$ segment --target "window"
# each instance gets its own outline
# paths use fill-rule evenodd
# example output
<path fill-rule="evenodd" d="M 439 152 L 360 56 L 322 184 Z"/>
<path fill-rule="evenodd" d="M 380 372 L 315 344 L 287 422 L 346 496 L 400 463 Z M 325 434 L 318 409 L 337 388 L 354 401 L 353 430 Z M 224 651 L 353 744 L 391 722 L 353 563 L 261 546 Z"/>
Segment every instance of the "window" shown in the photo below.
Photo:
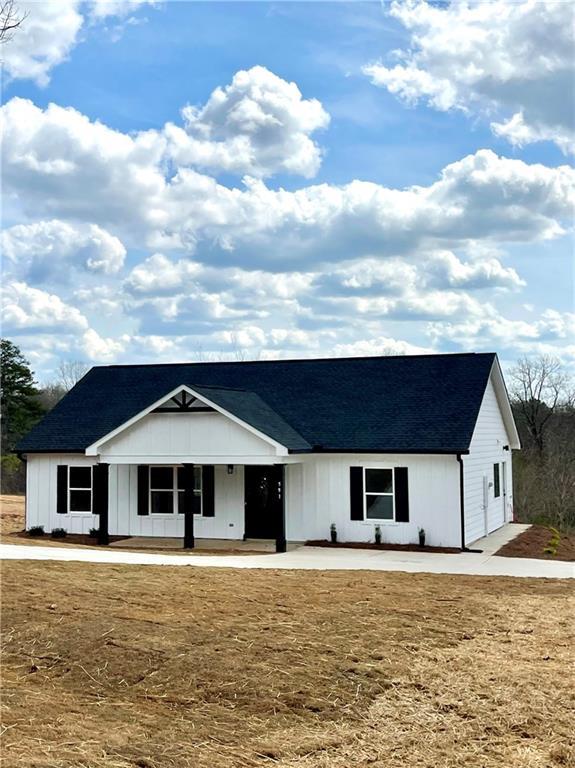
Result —
<path fill-rule="evenodd" d="M 500 466 L 498 462 L 493 465 L 494 479 L 494 498 L 500 497 Z"/>
<path fill-rule="evenodd" d="M 68 486 L 69 490 L 68 495 L 68 509 L 70 513 L 77 513 L 92 514 L 92 467 L 74 466 L 69 466 L 68 471 L 69 471 Z"/>
<path fill-rule="evenodd" d="M 364 485 L 365 489 L 365 496 L 364 517 L 368 520 L 374 520 L 395 521 L 395 508 L 393 470 L 387 469 L 365 468 L 365 481 Z"/>
<path fill-rule="evenodd" d="M 174 514 L 181 514 L 185 513 L 184 500 L 184 476 L 182 467 L 150 466 L 150 513 L 159 515 Z M 198 508 L 195 514 L 202 515 L 202 470 L 201 466 L 194 466 L 194 495 L 199 498 Z"/>

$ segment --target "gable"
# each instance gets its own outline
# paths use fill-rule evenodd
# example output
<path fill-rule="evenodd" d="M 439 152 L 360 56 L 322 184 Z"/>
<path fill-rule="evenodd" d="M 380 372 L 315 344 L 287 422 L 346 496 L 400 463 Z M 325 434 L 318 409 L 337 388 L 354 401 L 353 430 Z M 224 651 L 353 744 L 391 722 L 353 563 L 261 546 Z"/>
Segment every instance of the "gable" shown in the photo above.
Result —
<path fill-rule="evenodd" d="M 147 460 L 173 458 L 185 456 L 199 456 L 207 458 L 250 456 L 270 456 L 276 453 L 275 448 L 269 443 L 258 437 L 225 416 L 213 410 L 207 411 L 199 410 L 179 413 L 157 411 L 148 414 L 129 427 L 102 443 L 98 449 L 102 459 L 113 458 L 140 457 Z"/>

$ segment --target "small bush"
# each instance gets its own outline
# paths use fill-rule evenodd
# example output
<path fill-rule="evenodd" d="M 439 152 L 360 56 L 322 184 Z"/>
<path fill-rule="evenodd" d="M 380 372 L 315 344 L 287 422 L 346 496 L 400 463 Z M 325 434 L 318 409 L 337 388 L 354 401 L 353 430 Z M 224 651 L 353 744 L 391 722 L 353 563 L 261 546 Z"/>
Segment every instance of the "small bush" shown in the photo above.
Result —
<path fill-rule="evenodd" d="M 88 534 L 90 538 L 98 538 L 99 534 L 99 529 L 97 528 L 90 528 L 89 532 Z"/>
<path fill-rule="evenodd" d="M 67 536 L 67 530 L 63 528 L 54 528 L 51 532 L 51 537 L 54 538 L 63 538 Z"/>
<path fill-rule="evenodd" d="M 555 557 L 557 554 L 558 547 L 561 539 L 561 535 L 557 529 L 551 526 L 548 527 L 552 535 L 552 536 L 547 545 L 543 550 L 544 553 Z"/>
<path fill-rule="evenodd" d="M 33 537 L 37 537 L 44 536 L 45 534 L 44 528 L 41 524 L 36 526 L 31 526 L 27 531 L 27 535 Z"/>

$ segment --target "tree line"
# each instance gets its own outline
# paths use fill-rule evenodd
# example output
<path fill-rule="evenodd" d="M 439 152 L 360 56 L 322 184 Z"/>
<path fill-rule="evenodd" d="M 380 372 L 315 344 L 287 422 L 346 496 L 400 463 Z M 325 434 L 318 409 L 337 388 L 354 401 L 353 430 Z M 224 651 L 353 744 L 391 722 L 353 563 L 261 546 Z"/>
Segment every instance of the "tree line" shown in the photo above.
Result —
<path fill-rule="evenodd" d="M 87 371 L 89 367 L 83 362 L 71 360 L 61 361 L 58 367 L 55 379 L 43 387 L 37 385 L 29 363 L 15 344 L 6 338 L 0 341 L 0 361 L 1 379 L 0 383 L 1 435 L 1 463 L 0 488 L 2 493 L 20 494 L 25 492 L 25 465 L 15 453 L 15 448 L 18 442 L 47 412 L 51 410 Z"/>
<path fill-rule="evenodd" d="M 575 529 L 575 386 L 559 360 L 549 356 L 522 358 L 508 374 L 510 399 L 523 450 L 513 452 L 514 508 L 516 519 L 527 522 L 543 522 L 564 529 Z M 2 424 L 1 438 L 2 460 L 1 489 L 3 493 L 23 493 L 25 489 L 24 465 L 14 452 L 18 440 L 31 429 L 44 414 L 51 410 L 88 370 L 86 363 L 70 360 L 60 362 L 54 381 L 42 387 L 37 386 L 30 365 L 14 342 L 4 339 L 1 343 L 1 365 L 2 373 L 1 396 Z"/>
<path fill-rule="evenodd" d="M 513 453 L 514 508 L 516 519 L 526 522 L 538 522 L 552 525 L 563 530 L 575 530 L 575 387 L 573 381 L 557 358 L 545 355 L 532 359 L 522 358 L 509 373 L 510 395 L 513 411 L 523 449 Z"/>

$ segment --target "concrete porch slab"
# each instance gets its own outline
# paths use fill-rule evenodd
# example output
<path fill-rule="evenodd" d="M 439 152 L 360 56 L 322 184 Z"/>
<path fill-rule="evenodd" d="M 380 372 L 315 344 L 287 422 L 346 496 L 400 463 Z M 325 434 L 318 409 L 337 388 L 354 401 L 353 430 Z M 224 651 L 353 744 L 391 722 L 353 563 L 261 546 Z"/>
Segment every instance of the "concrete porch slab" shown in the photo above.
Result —
<path fill-rule="evenodd" d="M 250 553 L 275 553 L 275 540 L 254 539 L 238 540 L 196 538 L 194 550 L 189 550 L 190 554 L 197 551 L 211 552 Z M 183 538 L 171 537 L 130 537 L 108 544 L 112 548 L 126 550 L 174 550 L 183 551 Z M 293 549 L 294 545 L 289 544 L 288 549 Z"/>

